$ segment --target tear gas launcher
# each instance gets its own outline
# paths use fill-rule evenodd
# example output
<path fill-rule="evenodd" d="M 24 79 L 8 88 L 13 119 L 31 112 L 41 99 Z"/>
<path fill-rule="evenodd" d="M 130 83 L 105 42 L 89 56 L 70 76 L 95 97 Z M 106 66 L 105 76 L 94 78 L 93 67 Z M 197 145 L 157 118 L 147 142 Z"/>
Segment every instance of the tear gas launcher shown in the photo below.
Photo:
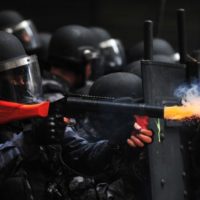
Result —
<path fill-rule="evenodd" d="M 197 108 L 181 106 L 173 106 L 169 107 L 155 106 L 143 104 L 129 103 L 115 102 L 114 98 L 104 97 L 82 96 L 80 95 L 70 95 L 62 98 L 56 101 L 51 103 L 47 101 L 35 104 L 24 104 L 16 103 L 5 101 L 0 101 L 0 124 L 4 124 L 13 121 L 19 120 L 36 117 L 46 117 L 49 115 L 57 113 L 61 114 L 67 117 L 75 117 L 80 114 L 89 113 L 109 113 L 121 115 L 122 114 L 127 114 L 147 116 L 155 118 L 160 118 L 176 120 L 182 120 L 188 118 L 194 117 L 198 117 Z M 198 110 L 200 111 L 200 107 Z"/>

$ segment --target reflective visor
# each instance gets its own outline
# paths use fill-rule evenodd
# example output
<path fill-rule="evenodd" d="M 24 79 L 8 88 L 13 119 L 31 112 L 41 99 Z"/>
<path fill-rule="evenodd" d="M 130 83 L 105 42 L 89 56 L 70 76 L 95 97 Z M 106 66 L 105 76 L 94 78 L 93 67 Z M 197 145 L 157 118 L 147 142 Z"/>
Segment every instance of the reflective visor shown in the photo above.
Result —
<path fill-rule="evenodd" d="M 7 28 L 3 31 L 5 31 L 9 33 L 13 34 L 17 37 L 19 38 L 23 45 L 25 49 L 25 50 L 30 51 L 36 49 L 40 47 L 40 41 L 38 36 L 37 31 L 32 21 L 30 20 L 25 20 L 12 27 Z"/>
<path fill-rule="evenodd" d="M 104 58 L 104 63 L 106 67 L 114 68 L 112 69 L 114 70 L 120 70 L 120 69 L 125 63 L 125 54 L 124 49 L 120 41 L 116 39 L 109 39 L 109 40 L 101 42 L 99 46 L 100 46 L 100 50 Z"/>
<path fill-rule="evenodd" d="M 37 58 L 36 56 L 27 56 L 19 58 L 10 60 L 4 62 L 0 62 L 0 96 L 1 100 L 5 100 L 14 102 L 25 103 L 33 103 L 38 102 L 41 100 L 42 94 L 42 89 L 40 72 L 38 63 Z"/>

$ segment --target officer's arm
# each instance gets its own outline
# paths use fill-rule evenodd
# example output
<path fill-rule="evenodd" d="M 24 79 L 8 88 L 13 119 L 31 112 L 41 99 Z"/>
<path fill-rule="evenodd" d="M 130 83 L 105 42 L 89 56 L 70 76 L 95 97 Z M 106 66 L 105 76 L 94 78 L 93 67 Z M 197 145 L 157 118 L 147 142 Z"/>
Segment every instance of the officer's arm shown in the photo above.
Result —
<path fill-rule="evenodd" d="M 74 169 L 87 175 L 95 175 L 95 174 L 103 172 L 108 166 L 109 168 L 109 164 L 111 161 L 112 157 L 115 150 L 112 145 L 111 146 L 107 140 L 102 140 L 98 142 L 92 143 L 91 143 L 87 141 L 81 137 L 74 131 L 70 128 L 68 127 L 66 130 L 63 145 L 63 159 L 67 165 Z"/>
<path fill-rule="evenodd" d="M 3 180 L 11 174 L 16 168 L 21 161 L 22 160 L 21 153 L 19 149 L 15 144 L 15 141 L 16 137 L 14 137 L 13 140 L 8 141 L 2 144 L 0 144 L 0 184 L 1 184 Z M 21 135 L 17 138 L 21 137 Z"/>

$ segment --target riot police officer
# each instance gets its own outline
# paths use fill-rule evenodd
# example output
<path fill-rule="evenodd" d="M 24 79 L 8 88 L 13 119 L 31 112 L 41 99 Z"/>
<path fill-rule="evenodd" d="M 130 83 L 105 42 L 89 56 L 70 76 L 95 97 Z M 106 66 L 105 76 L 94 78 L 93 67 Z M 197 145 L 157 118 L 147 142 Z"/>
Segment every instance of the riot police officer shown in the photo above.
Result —
<path fill-rule="evenodd" d="M 110 197 L 114 199 L 138 199 L 145 196 L 144 190 L 146 182 L 145 172 L 147 174 L 145 154 L 143 150 L 131 149 L 122 142 L 118 142 L 120 150 L 120 154 L 116 155 L 112 160 L 111 170 L 106 172 L 105 178 L 99 178 L 97 181 L 97 188 L 101 186 L 98 194 L 106 199 Z M 141 78 L 133 74 L 123 72 L 119 72 L 104 76 L 98 79 L 93 85 L 90 90 L 89 94 L 96 96 L 105 96 L 114 97 L 116 102 L 130 102 L 139 103 L 143 102 L 142 83 Z M 130 126 L 132 120 L 131 116 L 127 117 L 122 115 L 118 116 L 110 115 L 103 113 L 100 115 L 89 114 L 89 121 L 99 139 L 105 138 L 109 139 L 110 138 L 115 138 L 115 134 L 122 136 L 120 137 L 116 137 L 117 140 L 123 141 L 127 137 L 125 133 L 129 133 L 131 131 Z M 127 139 L 129 144 L 134 147 L 135 145 L 143 147 L 144 145 L 143 139 L 138 136 L 136 132 L 132 132 L 132 140 Z M 152 133 L 147 131 L 148 118 L 144 117 L 136 117 L 136 119 L 142 128 L 141 131 L 147 134 L 147 135 Z M 101 182 L 104 182 L 103 186 L 102 186 Z"/>
<path fill-rule="evenodd" d="M 86 174 L 94 174 L 100 171 L 106 170 L 112 157 L 116 150 L 111 142 L 107 140 L 102 140 L 95 143 L 90 143 L 81 137 L 70 127 L 67 128 L 63 122 L 63 117 L 58 113 L 44 120 L 36 119 L 22 121 L 22 129 L 12 130 L 12 135 L 10 139 L 0 145 L 0 176 L 0 195 L 3 200 L 11 200 L 16 198 L 25 199 L 67 199 L 67 188 L 65 183 L 66 177 L 64 173 L 67 164 L 74 169 Z M 41 80 L 36 56 L 27 56 L 23 47 L 19 40 L 14 36 L 5 32 L 0 32 L 0 92 L 0 99 L 8 101 L 30 104 L 40 102 L 42 98 Z M 60 144 L 56 147 L 47 144 L 55 141 Z"/>
<path fill-rule="evenodd" d="M 44 75 L 45 81 L 43 85 L 45 93 L 54 93 L 55 84 L 51 84 L 53 80 L 62 85 L 63 83 L 63 91 L 60 92 L 66 94 L 70 91 L 75 91 L 80 89 L 88 85 L 85 84 L 91 84 L 87 82 L 91 74 L 91 65 L 93 60 L 98 58 L 98 51 L 95 47 L 94 38 L 89 29 L 82 26 L 76 25 L 70 25 L 68 26 L 64 26 L 55 31 L 55 32 L 52 36 L 49 47 L 48 57 L 48 61 L 50 65 L 50 74 Z M 57 87 L 59 91 L 60 87 Z"/>
<path fill-rule="evenodd" d="M 26 20 L 21 14 L 16 11 L 12 10 L 4 10 L 0 12 L 0 29 L 1 31 L 5 31 L 9 33 L 14 34 L 20 40 L 24 47 L 27 53 L 30 55 L 37 52 L 41 45 L 38 35 L 37 30 L 34 24 L 31 20 Z"/>

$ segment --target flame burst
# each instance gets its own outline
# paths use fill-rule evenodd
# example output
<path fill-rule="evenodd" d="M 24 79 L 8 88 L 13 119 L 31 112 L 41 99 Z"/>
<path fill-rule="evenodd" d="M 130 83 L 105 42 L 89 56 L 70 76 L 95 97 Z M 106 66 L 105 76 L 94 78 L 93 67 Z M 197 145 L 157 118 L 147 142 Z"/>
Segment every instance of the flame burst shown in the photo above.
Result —
<path fill-rule="evenodd" d="M 193 83 L 186 85 L 182 85 L 177 88 L 175 92 L 175 96 L 181 99 L 182 99 L 182 106 L 173 106 L 165 107 L 164 110 L 164 117 L 165 119 L 174 120 L 188 120 L 198 118 L 200 118 L 200 82 L 194 81 Z"/>
<path fill-rule="evenodd" d="M 197 118 L 200 118 L 200 105 L 188 105 L 186 106 L 177 106 L 165 107 L 164 110 L 164 117 L 165 119 L 174 120 L 185 120 Z"/>

